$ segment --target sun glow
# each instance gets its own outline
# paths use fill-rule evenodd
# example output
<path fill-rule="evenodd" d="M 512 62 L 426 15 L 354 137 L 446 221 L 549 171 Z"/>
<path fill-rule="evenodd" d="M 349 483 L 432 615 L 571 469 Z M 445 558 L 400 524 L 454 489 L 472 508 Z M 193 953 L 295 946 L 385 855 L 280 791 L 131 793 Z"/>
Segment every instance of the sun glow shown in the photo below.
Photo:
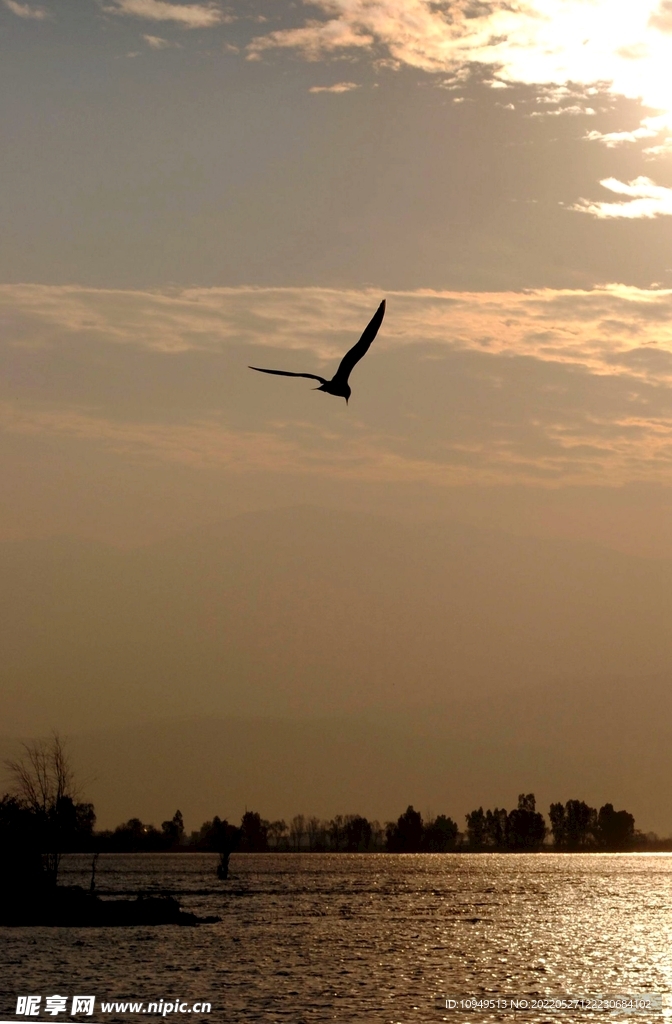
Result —
<path fill-rule="evenodd" d="M 669 71 L 672 54 L 672 0 L 536 0 L 523 4 L 495 3 L 476 5 L 470 0 L 456 0 L 448 6 L 421 0 L 314 0 L 310 7 L 320 7 L 327 17 L 320 21 L 312 18 L 297 28 L 275 31 L 256 37 L 247 48 L 250 58 L 258 57 L 262 51 L 280 47 L 296 49 L 311 59 L 356 47 L 359 54 L 374 48 L 385 48 L 392 64 L 412 66 L 429 72 L 457 74 L 474 63 L 492 67 L 494 85 L 521 83 L 570 88 L 589 97 L 608 92 L 639 100 L 657 113 L 629 132 L 613 133 L 604 140 L 610 145 L 669 135 L 672 123 L 672 80 Z"/>

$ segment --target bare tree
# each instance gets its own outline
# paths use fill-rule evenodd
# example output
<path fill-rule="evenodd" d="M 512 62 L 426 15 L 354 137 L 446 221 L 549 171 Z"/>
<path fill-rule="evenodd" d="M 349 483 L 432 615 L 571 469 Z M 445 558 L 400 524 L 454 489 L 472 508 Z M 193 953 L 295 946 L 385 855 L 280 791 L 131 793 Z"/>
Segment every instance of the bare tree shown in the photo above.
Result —
<path fill-rule="evenodd" d="M 268 837 L 273 845 L 273 849 L 278 850 L 286 839 L 288 828 L 284 819 L 269 822 L 268 831 Z"/>
<path fill-rule="evenodd" d="M 79 818 L 88 815 L 92 827 L 94 817 L 92 805 L 76 803 L 78 793 L 75 785 L 73 772 L 63 742 L 55 732 L 50 740 L 41 740 L 23 744 L 23 756 L 15 760 L 9 759 L 5 761 L 5 767 L 13 778 L 15 794 L 20 803 L 35 816 L 41 838 L 43 866 L 49 882 L 56 883 L 66 833 L 77 828 Z"/>
<path fill-rule="evenodd" d="M 345 820 L 342 815 L 337 814 L 329 822 L 327 828 L 330 841 L 331 849 L 336 852 L 340 851 L 342 847 L 344 836 Z"/>
<path fill-rule="evenodd" d="M 23 744 L 24 756 L 17 760 L 7 759 L 4 764 L 14 779 L 16 795 L 35 812 L 46 813 L 65 796 L 76 799 L 73 774 L 66 755 L 63 743 L 58 734 L 54 733 L 50 741 L 43 740 Z"/>
<path fill-rule="evenodd" d="M 307 818 L 306 827 L 308 838 L 310 852 L 321 851 L 326 848 L 326 824 L 315 816 Z"/>
<path fill-rule="evenodd" d="M 301 848 L 302 842 L 306 829 L 306 824 L 304 814 L 299 814 L 294 816 L 290 824 L 290 836 L 296 850 L 299 851 Z"/>

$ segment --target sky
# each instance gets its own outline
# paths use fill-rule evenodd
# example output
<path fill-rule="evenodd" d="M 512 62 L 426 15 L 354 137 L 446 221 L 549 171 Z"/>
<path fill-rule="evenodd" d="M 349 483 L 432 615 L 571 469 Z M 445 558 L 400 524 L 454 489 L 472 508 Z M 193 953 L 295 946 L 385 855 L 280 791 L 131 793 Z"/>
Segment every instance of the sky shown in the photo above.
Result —
<path fill-rule="evenodd" d="M 672 2 L 668 0 L 452 0 L 343 0 L 176 3 L 166 0 L 0 0 L 0 526 L 0 544 L 32 544 L 61 537 L 130 551 L 237 517 L 308 506 L 405 523 L 421 534 L 428 523 L 448 522 L 518 537 L 596 546 L 653 562 L 672 558 L 672 81 Z M 373 347 L 351 376 L 351 403 L 311 391 L 311 382 L 255 375 L 248 364 L 330 375 L 384 297 L 388 312 Z M 28 697 L 7 731 L 45 729 L 45 717 Z M 61 729 L 98 726 L 93 714 L 59 719 Z"/>
<path fill-rule="evenodd" d="M 0 538 L 76 534 L 128 546 L 237 513 L 299 500 L 424 518 L 439 515 L 591 538 L 648 555 L 672 554 L 670 519 L 670 374 L 672 89 L 667 71 L 672 29 L 670 4 L 537 0 L 533 4 L 379 2 L 176 4 L 161 0 L 61 0 L 40 5 L 0 2 L 0 173 L 1 461 L 10 496 L 0 511 Z M 324 373 L 354 341 L 383 295 L 389 310 L 375 347 L 354 374 L 352 406 L 311 393 L 308 383 L 257 378 L 247 363 Z"/>

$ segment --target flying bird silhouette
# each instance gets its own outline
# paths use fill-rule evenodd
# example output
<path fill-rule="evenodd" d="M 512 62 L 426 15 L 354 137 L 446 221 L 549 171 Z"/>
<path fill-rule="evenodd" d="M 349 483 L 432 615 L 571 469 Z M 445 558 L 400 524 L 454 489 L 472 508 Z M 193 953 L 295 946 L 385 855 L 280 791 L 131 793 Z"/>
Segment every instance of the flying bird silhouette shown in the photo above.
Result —
<path fill-rule="evenodd" d="M 343 357 L 336 372 L 330 381 L 320 376 L 309 373 L 300 373 L 249 366 L 249 368 L 265 373 L 295 377 L 301 377 L 318 380 L 321 385 L 316 389 L 332 395 L 345 398 L 347 404 L 352 392 L 348 382 L 349 375 L 357 363 L 367 352 L 378 331 L 384 317 L 386 304 L 383 300 L 358 341 Z"/>

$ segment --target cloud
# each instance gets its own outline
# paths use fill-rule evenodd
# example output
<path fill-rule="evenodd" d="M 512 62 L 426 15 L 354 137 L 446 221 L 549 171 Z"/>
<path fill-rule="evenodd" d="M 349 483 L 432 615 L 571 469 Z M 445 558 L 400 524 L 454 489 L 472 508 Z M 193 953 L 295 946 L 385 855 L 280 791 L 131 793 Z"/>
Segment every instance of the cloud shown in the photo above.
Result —
<path fill-rule="evenodd" d="M 114 0 L 114 5 L 103 8 L 108 12 L 119 15 L 131 16 L 147 20 L 161 22 L 175 22 L 186 28 L 204 28 L 213 26 L 228 20 L 220 9 L 213 4 L 181 4 L 171 3 L 166 0 Z"/>
<path fill-rule="evenodd" d="M 263 51 L 275 48 L 288 48 L 300 50 L 308 60 L 318 60 L 323 54 L 355 47 L 370 48 L 375 40 L 373 36 L 352 28 L 345 20 L 331 20 L 323 23 L 312 21 L 302 28 L 274 31 L 265 36 L 255 38 L 248 46 L 248 57 L 252 59 L 258 58 Z"/>
<path fill-rule="evenodd" d="M 645 156 L 659 157 L 662 156 L 669 156 L 672 152 L 672 135 L 662 138 L 658 145 L 647 147 L 642 151 Z"/>
<path fill-rule="evenodd" d="M 140 420 L 122 422 L 78 410 L 43 410 L 22 408 L 18 403 L 0 402 L 0 429 L 23 436 L 60 435 L 86 442 L 100 442 L 109 450 L 134 459 L 151 458 L 194 466 L 225 466 L 229 468 L 272 469 L 274 465 L 292 463 L 294 446 L 274 433 L 233 431 L 215 420 L 205 420 L 186 424 L 147 423 Z"/>
<path fill-rule="evenodd" d="M 253 52 L 278 47 L 294 48 L 310 57 L 352 47 L 384 47 L 395 61 L 429 71 L 445 72 L 477 61 L 498 68 L 499 80 L 535 83 L 588 83 L 614 81 L 616 88 L 628 95 L 640 95 L 631 76 L 647 72 L 633 70 L 634 59 L 645 52 L 643 48 L 657 42 L 649 21 L 654 5 L 646 0 L 640 4 L 619 3 L 615 14 L 613 0 L 534 0 L 522 6 L 499 0 L 476 5 L 470 0 L 456 0 L 448 6 L 427 0 L 312 0 L 309 7 L 323 10 L 324 20 L 310 18 L 300 27 L 274 31 L 254 39 L 249 47 Z M 649 59 L 656 60 L 659 51 L 646 49 Z"/>
<path fill-rule="evenodd" d="M 667 115 L 652 117 L 645 117 L 637 128 L 630 130 L 623 130 L 614 132 L 602 133 L 596 130 L 588 132 L 585 137 L 589 141 L 597 141 L 611 148 L 627 144 L 632 144 L 645 139 L 655 138 L 665 131 L 667 122 Z"/>
<path fill-rule="evenodd" d="M 647 219 L 672 215 L 672 189 L 657 185 L 647 177 L 640 176 L 627 184 L 612 178 L 604 179 L 599 184 L 614 193 L 627 196 L 628 200 L 624 202 L 598 202 L 582 199 L 571 207 L 572 210 L 590 214 L 599 219 L 625 218 L 630 219 Z"/>
<path fill-rule="evenodd" d="M 646 60 L 649 56 L 649 49 L 647 44 L 641 42 L 634 45 L 626 45 L 621 47 L 616 51 L 618 56 L 628 60 Z"/>
<path fill-rule="evenodd" d="M 151 49 L 160 50 L 171 48 L 178 48 L 180 44 L 167 40 L 161 37 L 145 34 L 142 37 Z"/>
<path fill-rule="evenodd" d="M 650 26 L 660 32 L 665 33 L 672 33 L 672 0 L 661 0 L 657 10 L 650 15 L 649 22 Z"/>
<path fill-rule="evenodd" d="M 50 17 L 49 12 L 42 8 L 36 7 L 32 7 L 25 3 L 17 2 L 17 0 L 3 0 L 4 6 L 17 16 L 25 19 L 42 20 L 46 19 Z"/>
<path fill-rule="evenodd" d="M 470 0 L 454 0 L 449 5 L 428 0 L 310 0 L 310 16 L 300 25 L 276 30 L 254 37 L 247 49 L 251 60 L 274 48 L 293 49 L 309 60 L 339 56 L 368 55 L 372 62 L 394 68 L 413 67 L 428 73 L 457 75 L 480 66 L 491 71 L 490 85 L 521 83 L 541 87 L 572 83 L 574 91 L 588 95 L 596 89 L 642 102 L 644 106 L 664 112 L 658 131 L 672 132 L 672 87 L 668 70 L 672 53 L 672 0 L 640 0 L 530 0 L 522 5 L 500 0 L 477 4 Z M 590 137 L 611 144 L 638 140 L 639 134 L 596 133 Z M 324 14 L 321 19 L 313 17 L 316 9 Z"/>
<path fill-rule="evenodd" d="M 356 89 L 360 87 L 357 83 L 349 82 L 340 82 L 330 86 L 314 86 L 309 89 L 309 93 L 334 93 L 336 94 L 348 92 Z"/>
<path fill-rule="evenodd" d="M 550 487 L 566 483 L 617 484 L 637 480 L 672 482 L 672 290 L 606 286 L 588 291 L 547 289 L 520 293 L 388 292 L 388 314 L 374 348 L 358 369 L 350 409 L 294 382 L 262 378 L 246 369 L 249 363 L 321 373 L 332 370 L 380 300 L 380 292 L 309 288 L 188 289 L 166 293 L 7 285 L 0 287 L 1 344 L 0 429 L 6 438 L 49 437 L 50 444 L 112 452 L 126 462 L 172 463 L 238 472 L 308 473 L 341 479 L 416 481 L 439 485 L 521 482 Z"/>
<path fill-rule="evenodd" d="M 186 353 L 217 353 L 240 346 L 310 354 L 322 367 L 340 355 L 345 344 L 356 335 L 381 298 L 381 291 L 316 288 L 191 288 L 167 292 L 91 289 L 74 286 L 0 285 L 0 312 L 6 336 L 5 346 L 34 352 L 59 350 L 63 338 L 81 339 L 82 343 L 144 350 L 168 356 Z M 539 289 L 522 292 L 448 292 L 428 290 L 387 293 L 390 310 L 375 348 L 387 350 L 425 345 L 560 363 L 598 374 L 618 374 L 617 361 L 637 350 L 672 352 L 672 289 L 645 289 L 613 284 L 586 290 Z M 627 373 L 647 376 L 648 371 L 630 368 Z M 658 368 L 654 381 L 662 381 Z"/>
<path fill-rule="evenodd" d="M 594 116 L 597 112 L 592 108 L 583 104 L 570 104 L 551 110 L 534 111 L 529 116 L 534 117 L 563 116 L 565 115 L 576 116 Z"/>

